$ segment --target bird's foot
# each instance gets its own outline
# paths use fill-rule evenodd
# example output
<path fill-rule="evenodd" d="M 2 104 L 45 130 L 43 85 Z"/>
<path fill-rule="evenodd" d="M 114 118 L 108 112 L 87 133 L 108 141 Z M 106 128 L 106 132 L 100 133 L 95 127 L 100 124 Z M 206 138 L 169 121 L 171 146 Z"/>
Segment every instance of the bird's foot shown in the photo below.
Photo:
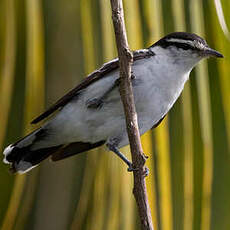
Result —
<path fill-rule="evenodd" d="M 135 168 L 132 164 L 130 165 L 129 166 L 127 170 L 128 172 L 132 172 L 140 170 L 138 169 L 140 168 Z M 144 165 L 144 169 L 143 173 L 144 177 L 147 177 L 149 174 L 149 169 L 145 166 Z"/>
<path fill-rule="evenodd" d="M 149 170 L 145 165 L 144 170 L 144 174 L 143 172 L 145 178 L 146 177 L 149 175 Z"/>
<path fill-rule="evenodd" d="M 149 157 L 146 155 L 144 154 L 146 153 L 142 153 L 145 159 L 147 160 Z"/>
<path fill-rule="evenodd" d="M 129 172 L 138 171 L 139 169 L 140 168 L 135 168 L 131 162 L 130 163 L 128 166 L 129 166 L 127 170 Z"/>

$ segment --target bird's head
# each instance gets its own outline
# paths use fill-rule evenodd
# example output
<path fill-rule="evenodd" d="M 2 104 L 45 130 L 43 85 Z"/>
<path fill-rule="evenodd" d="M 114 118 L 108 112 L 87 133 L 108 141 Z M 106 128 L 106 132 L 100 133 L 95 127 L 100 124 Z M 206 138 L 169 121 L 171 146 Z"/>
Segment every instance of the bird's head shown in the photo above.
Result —
<path fill-rule="evenodd" d="M 176 64 L 183 64 L 187 66 L 189 68 L 195 66 L 200 60 L 204 58 L 213 57 L 222 58 L 223 56 L 222 54 L 215 50 L 209 47 L 205 40 L 197 35 L 192 33 L 180 32 L 176 32 L 169 34 L 158 41 L 149 48 L 157 55 L 163 55 L 168 56 L 166 57 L 170 59 Z"/>

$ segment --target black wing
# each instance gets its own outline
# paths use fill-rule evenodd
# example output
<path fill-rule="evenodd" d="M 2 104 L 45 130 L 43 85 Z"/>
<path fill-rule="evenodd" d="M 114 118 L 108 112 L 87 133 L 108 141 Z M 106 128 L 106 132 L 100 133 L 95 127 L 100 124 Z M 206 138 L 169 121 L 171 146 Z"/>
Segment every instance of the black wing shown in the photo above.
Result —
<path fill-rule="evenodd" d="M 51 159 L 54 161 L 58 161 L 74 155 L 90 150 L 94 148 L 96 148 L 104 144 L 106 142 L 104 141 L 98 141 L 100 142 L 93 143 L 89 143 L 77 142 L 71 143 L 63 147 L 63 146 L 56 151 L 57 152 L 52 153 Z"/>
<path fill-rule="evenodd" d="M 117 58 L 105 64 L 102 67 L 88 75 L 82 82 L 73 89 L 60 99 L 48 109 L 47 110 L 32 121 L 31 124 L 35 124 L 47 117 L 58 109 L 64 106 L 74 97 L 76 97 L 81 90 L 84 89 L 91 84 L 96 81 L 103 78 L 107 74 L 112 71 L 116 70 L 119 66 L 119 61 Z M 153 52 L 147 49 L 143 49 L 143 50 L 134 51 L 133 54 L 133 59 L 134 61 L 139 60 L 144 58 L 148 58 L 155 55 Z"/>

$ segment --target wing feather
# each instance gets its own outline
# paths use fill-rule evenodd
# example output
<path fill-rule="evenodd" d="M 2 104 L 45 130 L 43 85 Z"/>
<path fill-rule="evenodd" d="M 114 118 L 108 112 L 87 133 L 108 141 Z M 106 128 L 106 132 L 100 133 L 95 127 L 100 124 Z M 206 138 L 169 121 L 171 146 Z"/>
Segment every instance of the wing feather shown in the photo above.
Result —
<path fill-rule="evenodd" d="M 33 120 L 32 120 L 31 124 L 35 124 L 41 121 L 45 118 L 47 117 L 60 108 L 64 106 L 71 100 L 79 95 L 81 91 L 96 81 L 101 79 L 107 75 L 109 73 L 119 68 L 119 62 L 118 58 L 117 58 L 113 60 L 104 64 L 102 67 L 88 75 L 82 82 L 73 89 L 70 91 L 55 103 L 43 113 L 37 117 Z M 146 58 L 148 58 L 155 55 L 152 51 L 147 49 L 143 49 L 143 50 L 134 51 L 133 53 L 134 57 L 133 56 L 134 61 Z"/>
<path fill-rule="evenodd" d="M 51 159 L 54 161 L 58 161 L 66 158 L 77 154 L 83 152 L 87 151 L 94 148 L 98 147 L 104 144 L 106 142 L 104 141 L 98 141 L 100 142 L 93 143 L 89 143 L 77 142 L 71 143 L 59 149 L 59 150 L 52 154 Z"/>

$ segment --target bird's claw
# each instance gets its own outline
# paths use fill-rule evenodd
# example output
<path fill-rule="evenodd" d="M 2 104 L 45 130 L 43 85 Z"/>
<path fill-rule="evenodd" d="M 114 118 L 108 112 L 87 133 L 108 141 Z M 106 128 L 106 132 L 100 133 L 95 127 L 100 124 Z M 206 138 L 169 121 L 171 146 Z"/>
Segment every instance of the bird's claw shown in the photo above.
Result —
<path fill-rule="evenodd" d="M 138 171 L 139 169 L 132 166 L 134 165 L 130 164 L 127 170 L 129 172 Z"/>
<path fill-rule="evenodd" d="M 139 169 L 140 168 L 136 168 L 132 166 L 134 165 L 130 164 L 127 170 L 129 172 L 138 171 Z M 149 174 L 149 170 L 145 165 L 143 173 L 144 177 L 147 177 Z"/>
<path fill-rule="evenodd" d="M 146 178 L 149 174 L 149 169 L 146 167 L 144 167 L 144 175 Z"/>
<path fill-rule="evenodd" d="M 146 160 L 150 157 L 148 156 L 143 153 L 142 153 L 145 159 L 146 159 Z"/>

